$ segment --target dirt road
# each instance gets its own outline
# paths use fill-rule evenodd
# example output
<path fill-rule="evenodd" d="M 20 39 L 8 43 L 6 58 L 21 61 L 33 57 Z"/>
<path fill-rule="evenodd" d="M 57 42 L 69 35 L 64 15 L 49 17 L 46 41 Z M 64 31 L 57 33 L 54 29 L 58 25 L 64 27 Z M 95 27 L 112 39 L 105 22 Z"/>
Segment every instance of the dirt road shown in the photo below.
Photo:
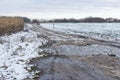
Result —
<path fill-rule="evenodd" d="M 90 38 L 86 36 L 77 35 L 73 34 L 67 34 L 60 32 L 47 29 L 44 28 L 40 26 L 34 25 L 33 30 L 35 30 L 38 36 L 38 37 L 42 37 L 49 41 L 44 45 L 43 45 L 38 48 L 43 49 L 43 51 L 38 53 L 45 55 L 41 58 L 32 59 L 30 63 L 33 64 L 34 64 L 34 69 L 39 71 L 35 76 L 34 80 L 120 80 L 120 60 L 119 55 L 120 49 L 119 51 L 120 44 L 119 42 L 107 41 Z"/>

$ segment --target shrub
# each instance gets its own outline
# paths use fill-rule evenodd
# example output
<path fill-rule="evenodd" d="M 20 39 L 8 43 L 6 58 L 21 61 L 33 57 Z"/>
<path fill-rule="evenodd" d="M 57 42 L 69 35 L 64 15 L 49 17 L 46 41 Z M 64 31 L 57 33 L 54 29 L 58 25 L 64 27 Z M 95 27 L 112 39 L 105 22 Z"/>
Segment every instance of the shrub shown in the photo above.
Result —
<path fill-rule="evenodd" d="M 27 23 L 31 23 L 31 20 L 29 18 L 25 17 L 23 17 L 24 22 Z"/>
<path fill-rule="evenodd" d="M 32 23 L 40 25 L 40 21 L 38 19 L 34 19 L 33 18 Z"/>

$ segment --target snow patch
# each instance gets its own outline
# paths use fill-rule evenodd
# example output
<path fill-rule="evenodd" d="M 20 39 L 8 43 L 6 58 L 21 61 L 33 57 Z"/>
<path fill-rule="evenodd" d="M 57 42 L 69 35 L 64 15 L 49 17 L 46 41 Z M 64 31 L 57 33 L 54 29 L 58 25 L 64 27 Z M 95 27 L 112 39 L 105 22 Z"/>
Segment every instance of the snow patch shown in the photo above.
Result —
<path fill-rule="evenodd" d="M 55 23 L 54 25 L 54 29 L 53 27 L 53 23 L 42 23 L 41 26 L 43 26 L 43 27 L 57 31 L 64 32 L 68 34 L 74 34 L 86 36 L 100 39 L 115 41 L 120 41 L 120 24 L 118 23 L 101 23 L 103 24 L 99 23 Z"/>
<path fill-rule="evenodd" d="M 0 79 L 3 78 L 5 78 L 7 80 L 24 80 L 22 79 L 29 77 L 30 79 L 30 77 L 32 78 L 31 72 L 30 74 L 29 71 L 26 70 L 27 67 L 31 67 L 26 64 L 33 58 L 35 58 L 39 56 L 38 53 L 40 50 L 39 51 L 39 46 L 43 45 L 41 44 L 48 42 L 45 39 L 41 38 L 37 38 L 37 34 L 34 31 L 30 30 L 26 32 L 22 32 L 24 31 L 18 33 L 7 36 L 8 35 L 4 36 L 1 36 L 0 39 L 1 43 L 0 41 L 0 77 L 1 75 Z M 27 29 L 29 29 L 28 27 Z"/>

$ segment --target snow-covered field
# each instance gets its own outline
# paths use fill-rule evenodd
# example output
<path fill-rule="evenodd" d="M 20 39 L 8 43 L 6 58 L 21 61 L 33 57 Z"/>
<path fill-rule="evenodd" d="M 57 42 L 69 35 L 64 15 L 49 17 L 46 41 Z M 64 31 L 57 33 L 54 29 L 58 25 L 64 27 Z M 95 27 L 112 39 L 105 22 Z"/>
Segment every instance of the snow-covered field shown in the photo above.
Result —
<path fill-rule="evenodd" d="M 46 28 L 55 30 L 64 32 L 68 33 L 77 34 L 83 35 L 96 38 L 110 40 L 118 40 L 119 42 L 120 38 L 120 23 L 55 23 L 53 27 L 53 23 L 44 23 L 40 25 Z"/>
<path fill-rule="evenodd" d="M 33 26 L 29 25 L 27 25 L 25 29 L 29 30 L 25 32 L 22 31 L 8 36 L 7 35 L 5 36 L 1 36 L 0 39 L 0 80 L 23 80 L 23 79 L 28 77 L 31 78 L 33 77 L 34 73 L 35 72 L 28 73 L 30 72 L 26 69 L 30 69 L 30 66 L 33 66 L 31 65 L 28 66 L 29 61 L 33 58 L 35 58 L 41 55 L 38 55 L 39 49 L 38 51 L 39 46 L 40 46 L 45 43 L 48 42 L 43 38 L 38 38 L 36 33 L 33 31 L 29 29 Z M 33 75 L 31 75 L 32 73 Z"/>
<path fill-rule="evenodd" d="M 29 78 L 28 80 L 31 78 L 31 79 L 35 76 L 33 75 L 39 72 L 37 71 L 35 72 L 31 70 L 31 66 L 34 66 L 27 63 L 29 63 L 31 59 L 39 57 L 44 55 L 37 54 L 43 50 L 39 47 L 47 42 L 47 40 L 41 36 L 38 37 L 37 32 L 35 32 L 32 30 L 32 26 L 29 24 L 28 23 L 25 27 L 25 31 L 23 31 L 7 36 L 8 35 L 2 36 L 0 36 L 0 80 L 23 80 Z M 113 40 L 119 40 L 120 38 L 120 24 L 113 23 L 107 24 L 109 23 L 99 24 L 95 23 L 97 24 L 79 23 L 56 23 L 53 28 L 53 24 L 41 24 L 42 26 L 46 28 L 64 32 L 72 34 L 78 34 L 93 37 L 102 39 Z M 58 47 L 58 51 L 64 51 L 59 53 L 69 53 L 67 54 L 71 53 L 68 51 L 72 50 L 71 52 L 76 54 L 78 54 L 78 51 L 85 54 L 89 53 L 90 51 L 93 52 L 98 53 L 103 50 L 103 53 L 106 52 L 108 53 L 112 51 L 115 51 L 116 54 L 119 54 L 119 50 L 120 49 L 116 48 L 111 49 L 111 47 L 97 46 L 98 45 L 89 46 L 81 48 L 79 48 L 75 46 L 69 46 L 69 47 L 65 45 L 66 46 L 62 46 Z M 53 36 L 53 37 L 55 40 L 57 36 Z M 97 50 L 95 49 L 98 48 Z M 55 50 L 57 50 L 56 48 Z M 75 50 L 77 51 L 74 51 Z"/>

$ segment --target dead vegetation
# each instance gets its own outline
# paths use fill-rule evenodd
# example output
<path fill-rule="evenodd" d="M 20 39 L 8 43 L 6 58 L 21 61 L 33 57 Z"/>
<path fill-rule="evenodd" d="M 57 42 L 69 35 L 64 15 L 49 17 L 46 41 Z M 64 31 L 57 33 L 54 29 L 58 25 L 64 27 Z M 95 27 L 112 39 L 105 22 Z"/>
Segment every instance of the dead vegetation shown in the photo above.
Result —
<path fill-rule="evenodd" d="M 0 17 L 0 35 L 9 34 L 14 33 L 20 31 L 22 31 L 24 28 L 24 22 L 22 17 Z"/>
<path fill-rule="evenodd" d="M 71 58 L 78 60 L 82 60 L 82 61 L 92 65 L 101 70 L 107 75 L 119 80 L 120 80 L 120 58 L 106 55 L 94 55 L 92 56 L 86 56 L 82 57 L 76 56 L 72 57 L 71 55 Z"/>

